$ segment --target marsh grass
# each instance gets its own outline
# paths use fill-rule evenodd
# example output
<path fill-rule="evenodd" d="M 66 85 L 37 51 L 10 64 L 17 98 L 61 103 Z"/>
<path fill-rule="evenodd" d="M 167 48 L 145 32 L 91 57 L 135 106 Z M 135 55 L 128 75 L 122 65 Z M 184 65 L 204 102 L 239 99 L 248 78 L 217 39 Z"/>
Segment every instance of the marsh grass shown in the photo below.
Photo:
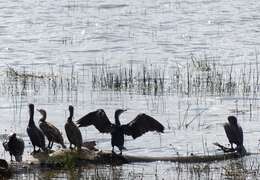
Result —
<path fill-rule="evenodd" d="M 132 64 L 128 65 L 110 66 L 105 64 L 77 65 L 52 65 L 48 64 L 42 65 L 18 66 L 7 66 L 0 78 L 0 94 L 3 96 L 9 96 L 15 108 L 14 115 L 14 119 L 20 119 L 22 104 L 28 97 L 45 97 L 46 103 L 65 102 L 71 102 L 76 105 L 79 101 L 85 102 L 85 92 L 88 91 L 97 93 L 102 92 L 106 94 L 107 91 L 111 92 L 143 95 L 149 101 L 148 105 L 154 112 L 165 111 L 166 107 L 165 101 L 169 96 L 181 98 L 193 98 L 197 99 L 193 101 L 188 100 L 186 103 L 177 103 L 178 116 L 177 123 L 173 127 L 177 129 L 191 128 L 195 123 L 200 128 L 205 126 L 205 121 L 201 122 L 201 118 L 208 108 L 196 111 L 192 110 L 194 107 L 194 103 L 191 107 L 191 102 L 202 105 L 206 103 L 206 97 L 243 97 L 236 102 L 240 104 L 242 99 L 244 105 L 248 103 L 248 108 L 242 108 L 237 106 L 231 113 L 240 114 L 250 112 L 250 119 L 254 119 L 252 112 L 257 108 L 257 100 L 259 93 L 259 80 L 257 60 L 255 64 L 232 64 L 226 65 L 215 62 L 209 58 L 201 59 L 192 56 L 190 62 L 173 66 L 151 65 L 150 64 L 136 65 Z M 172 122 L 168 122 L 168 129 L 173 128 Z"/>
<path fill-rule="evenodd" d="M 118 91 L 134 91 L 141 94 L 156 95 L 171 95 L 194 96 L 203 96 L 207 95 L 216 96 L 258 96 L 259 83 L 258 62 L 245 64 L 221 64 L 207 58 L 201 60 L 192 56 L 190 61 L 183 65 L 177 64 L 176 66 L 170 67 L 155 65 L 142 65 L 108 66 L 109 65 L 98 66 L 92 69 L 92 85 L 93 89 L 111 90 Z"/>
<path fill-rule="evenodd" d="M 5 72 L 4 76 L 1 80 L 1 86 L 0 93 L 3 95 L 8 95 L 14 97 L 22 97 L 34 95 L 39 95 L 42 91 L 47 91 L 47 97 L 60 97 L 61 99 L 65 97 L 70 98 L 73 92 L 75 94 L 77 93 L 79 84 L 78 73 L 74 71 L 74 65 L 69 68 L 65 69 L 65 67 L 59 66 L 61 67 L 47 66 L 46 67 L 42 68 L 42 72 L 37 71 L 30 66 L 24 67 L 22 68 L 18 66 L 14 67 L 8 66 Z"/>
<path fill-rule="evenodd" d="M 81 69 L 72 65 L 69 67 L 50 65 L 46 65 L 42 72 L 36 71 L 34 67 L 29 66 L 25 67 L 7 66 L 5 77 L 1 82 L 0 94 L 5 94 L 7 93 L 12 96 L 19 95 L 26 95 L 30 92 L 35 94 L 40 93 L 40 89 L 43 85 L 48 88 L 48 93 L 51 95 L 64 97 L 72 94 L 72 92 L 77 93 L 81 85 L 91 84 L 92 90 L 102 90 L 123 91 L 145 95 L 152 95 L 156 96 L 161 95 L 192 96 L 198 97 L 211 96 L 226 96 L 257 97 L 259 93 L 259 79 L 258 62 L 245 64 L 220 64 L 206 58 L 202 60 L 192 56 L 190 61 L 182 65 L 178 64 L 174 66 L 151 65 L 147 64 L 139 65 L 127 65 L 111 66 L 104 64 L 88 66 L 82 65 Z M 91 75 L 88 77 L 89 71 Z"/>
<path fill-rule="evenodd" d="M 144 65 L 141 67 L 132 67 L 135 65 L 131 65 L 126 67 L 118 66 L 120 67 L 110 67 L 106 65 L 94 68 L 92 72 L 92 85 L 93 89 L 99 88 L 103 90 L 125 91 L 136 92 L 144 95 L 149 94 L 153 94 L 155 95 L 164 93 L 165 77 L 165 69 L 163 69 L 151 66 L 148 67 Z"/>

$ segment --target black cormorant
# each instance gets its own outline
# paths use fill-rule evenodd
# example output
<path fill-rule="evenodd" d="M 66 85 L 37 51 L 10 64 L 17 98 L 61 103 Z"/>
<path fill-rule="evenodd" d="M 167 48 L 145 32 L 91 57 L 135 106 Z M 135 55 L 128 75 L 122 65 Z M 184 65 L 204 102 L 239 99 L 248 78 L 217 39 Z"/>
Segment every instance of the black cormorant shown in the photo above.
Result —
<path fill-rule="evenodd" d="M 236 144 L 236 148 L 237 152 L 238 152 L 242 155 L 243 155 L 247 152 L 246 151 L 243 144 L 243 131 L 241 127 L 237 122 L 237 118 L 234 116 L 228 116 L 228 120 L 229 122 L 224 124 L 224 129 L 227 137 L 230 143 L 232 149 L 234 149 L 233 144 Z"/>
<path fill-rule="evenodd" d="M 98 110 L 91 112 L 84 116 L 76 122 L 79 124 L 79 127 L 84 127 L 88 126 L 93 125 L 102 133 L 111 133 L 111 138 L 112 152 L 114 152 L 114 146 L 118 146 L 121 155 L 124 148 L 124 134 L 131 136 L 135 139 L 136 138 L 149 131 L 153 131 L 162 132 L 164 131 L 164 126 L 156 120 L 153 118 L 143 113 L 139 114 L 135 119 L 131 121 L 127 124 L 121 125 L 119 118 L 120 114 L 121 114 L 127 110 L 121 109 L 119 109 L 115 111 L 115 124 L 112 124 L 109 120 L 104 110 L 102 109 L 98 109 Z"/>
<path fill-rule="evenodd" d="M 82 143 L 82 136 L 80 131 L 76 124 L 72 121 L 73 116 L 74 112 L 74 107 L 70 105 L 69 108 L 69 112 L 70 114 L 67 120 L 67 123 L 65 125 L 65 129 L 68 139 L 70 143 L 70 147 L 72 150 L 72 144 L 76 146 L 78 150 L 81 149 Z"/>
<path fill-rule="evenodd" d="M 11 161 L 13 161 L 12 158 L 12 156 L 14 156 L 16 161 L 19 162 L 23 161 L 22 160 L 22 156 L 24 151 L 24 142 L 22 138 L 16 136 L 16 133 L 12 133 L 14 134 L 9 135 L 5 142 L 3 144 L 5 150 L 8 151 L 9 151 L 11 157 Z"/>
<path fill-rule="evenodd" d="M 52 147 L 54 142 L 60 144 L 64 148 L 66 148 L 65 144 L 64 146 L 64 141 L 61 133 L 55 126 L 48 122 L 46 122 L 46 119 L 47 115 L 45 110 L 43 109 L 37 109 L 37 111 L 39 111 L 41 113 L 42 117 L 39 121 L 39 126 L 42 131 L 47 138 L 49 142 L 48 147 L 50 150 Z"/>
<path fill-rule="evenodd" d="M 33 104 L 29 104 L 29 114 L 30 118 L 29 119 L 29 123 L 27 129 L 27 133 L 29 137 L 34 149 L 33 153 L 37 152 L 36 151 L 35 146 L 39 147 L 39 148 L 38 152 L 41 148 L 44 151 L 46 151 L 45 142 L 45 140 L 43 132 L 37 127 L 36 126 L 34 120 L 34 106 Z"/>

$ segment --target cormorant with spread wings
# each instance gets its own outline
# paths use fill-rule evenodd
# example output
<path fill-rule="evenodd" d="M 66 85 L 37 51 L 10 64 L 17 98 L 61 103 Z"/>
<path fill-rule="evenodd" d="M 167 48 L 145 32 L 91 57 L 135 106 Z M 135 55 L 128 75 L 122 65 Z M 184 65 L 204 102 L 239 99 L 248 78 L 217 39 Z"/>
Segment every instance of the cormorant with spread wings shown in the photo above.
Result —
<path fill-rule="evenodd" d="M 131 136 L 135 139 L 140 136 L 149 131 L 153 131 L 162 132 L 162 134 L 164 130 L 164 126 L 152 117 L 147 115 L 143 113 L 137 115 L 135 119 L 126 124 L 122 125 L 121 124 L 119 120 L 119 116 L 124 112 L 127 110 L 123 109 L 117 109 L 115 112 L 115 124 L 111 123 L 103 109 L 99 109 L 97 110 L 89 113 L 78 120 L 77 123 L 80 127 L 86 127 L 92 125 L 93 125 L 102 133 L 111 133 L 111 139 L 112 151 L 114 154 L 114 146 L 117 146 L 120 151 L 121 155 L 124 148 L 124 134 Z"/>

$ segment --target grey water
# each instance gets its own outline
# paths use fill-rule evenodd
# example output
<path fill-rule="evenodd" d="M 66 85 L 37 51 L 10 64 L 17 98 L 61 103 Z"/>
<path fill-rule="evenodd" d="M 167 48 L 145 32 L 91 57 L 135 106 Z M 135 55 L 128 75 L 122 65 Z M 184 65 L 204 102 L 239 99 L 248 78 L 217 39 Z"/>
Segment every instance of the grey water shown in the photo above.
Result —
<path fill-rule="evenodd" d="M 217 142 L 228 145 L 222 125 L 227 120 L 227 116 L 232 114 L 238 116 L 239 121 L 244 130 L 245 147 L 251 152 L 257 152 L 260 134 L 258 88 L 254 96 L 245 97 L 240 94 L 226 95 L 210 95 L 206 94 L 194 95 L 164 93 L 158 95 L 141 93 L 134 89 L 130 91 L 97 88 L 93 88 L 93 76 L 97 67 L 104 65 L 112 68 L 117 67 L 134 66 L 133 71 L 138 71 L 142 66 L 163 68 L 169 76 L 171 68 L 184 67 L 195 60 L 205 60 L 223 65 L 237 64 L 232 66 L 234 71 L 239 72 L 247 64 L 256 75 L 260 44 L 260 2 L 255 0 L 249 1 L 241 0 L 235 1 L 219 0 L 177 0 L 135 1 L 59 0 L 53 1 L 43 0 L 13 0 L 0 2 L 0 86 L 0 109 L 1 137 L 14 131 L 20 134 L 26 142 L 25 159 L 32 150 L 26 131 L 28 120 L 28 103 L 34 103 L 37 108 L 43 108 L 47 110 L 47 119 L 61 129 L 65 138 L 64 124 L 68 115 L 68 105 L 72 104 L 75 108 L 75 120 L 89 112 L 100 108 L 104 108 L 109 118 L 113 122 L 114 112 L 117 108 L 125 108 L 129 109 L 121 117 L 122 123 L 126 123 L 142 112 L 150 115 L 161 122 L 166 128 L 164 134 L 148 133 L 135 140 L 126 137 L 126 154 L 137 155 L 163 156 L 199 154 L 214 154 L 219 153 L 212 143 Z M 152 179 L 197 179 L 199 175 L 191 172 L 187 166 L 178 169 L 178 164 L 172 163 L 155 162 L 148 164 L 133 164 L 116 167 L 104 166 L 99 167 L 104 174 L 103 179 Z M 16 176 L 16 178 L 31 178 L 40 179 L 45 177 L 56 178 L 72 178 L 79 175 L 84 179 L 94 177 L 97 170 L 90 168 L 71 173 L 66 171 L 49 173 L 43 172 L 30 173 Z M 111 150 L 110 134 L 101 134 L 93 127 L 80 129 L 85 140 L 96 140 L 98 149 Z M 29 80 L 25 86 L 22 78 L 18 79 L 9 78 L 6 73 L 11 67 L 21 73 L 49 76 L 52 78 Z M 223 174 L 222 166 L 229 166 L 229 162 L 212 164 L 210 168 L 219 168 L 215 173 L 202 171 L 204 179 L 219 179 Z M 9 159 L 9 155 L 0 146 L 0 154 L 1 158 Z M 36 123 L 41 116 L 35 112 L 35 119 Z M 186 128 L 184 124 L 189 122 L 190 126 Z M 239 80 L 241 74 L 235 75 Z"/>

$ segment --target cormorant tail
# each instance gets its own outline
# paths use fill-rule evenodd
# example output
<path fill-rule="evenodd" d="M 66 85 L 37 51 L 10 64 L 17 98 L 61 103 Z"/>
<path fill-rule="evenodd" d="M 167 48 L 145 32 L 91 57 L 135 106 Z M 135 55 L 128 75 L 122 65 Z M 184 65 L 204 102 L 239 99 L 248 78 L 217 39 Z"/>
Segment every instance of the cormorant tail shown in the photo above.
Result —
<path fill-rule="evenodd" d="M 15 160 L 18 162 L 22 162 L 22 155 L 17 155 L 16 157 L 15 155 Z"/>
<path fill-rule="evenodd" d="M 241 145 L 236 148 L 238 153 L 240 153 L 238 154 L 242 156 L 246 155 L 247 152 L 244 146 L 245 145 Z"/>

